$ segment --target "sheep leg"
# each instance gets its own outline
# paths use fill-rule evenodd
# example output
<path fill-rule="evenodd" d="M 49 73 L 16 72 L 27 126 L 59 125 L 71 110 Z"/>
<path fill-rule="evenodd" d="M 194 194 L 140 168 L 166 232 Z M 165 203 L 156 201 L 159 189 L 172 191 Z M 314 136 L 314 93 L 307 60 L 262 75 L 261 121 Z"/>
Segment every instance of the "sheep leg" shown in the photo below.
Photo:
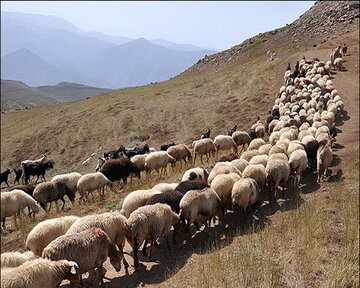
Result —
<path fill-rule="evenodd" d="M 167 246 L 169 252 L 172 252 L 171 249 L 169 241 L 168 235 L 166 235 L 165 238 Z"/>
<path fill-rule="evenodd" d="M 104 285 L 103 277 L 105 276 L 103 273 L 103 264 L 101 264 L 97 269 L 99 276 L 100 277 L 101 287 Z"/>
<path fill-rule="evenodd" d="M 134 264 L 134 268 L 137 269 L 139 264 L 138 253 L 139 245 L 137 239 L 134 239 L 133 252 Z"/>
<path fill-rule="evenodd" d="M 144 243 L 142 251 L 144 256 L 147 256 L 147 251 L 146 250 L 148 242 L 149 241 L 145 240 Z"/>
<path fill-rule="evenodd" d="M 152 255 L 153 245 L 154 247 L 154 241 L 150 241 L 150 246 L 149 259 L 151 259 Z"/>
<path fill-rule="evenodd" d="M 6 218 L 4 216 L 2 220 L 2 226 L 4 230 L 5 228 L 5 222 Z"/>
<path fill-rule="evenodd" d="M 62 210 L 64 210 L 65 202 L 64 198 L 59 199 L 63 202 Z"/>
<path fill-rule="evenodd" d="M 46 181 L 44 174 L 43 176 L 42 174 L 42 178 L 45 183 Z"/>

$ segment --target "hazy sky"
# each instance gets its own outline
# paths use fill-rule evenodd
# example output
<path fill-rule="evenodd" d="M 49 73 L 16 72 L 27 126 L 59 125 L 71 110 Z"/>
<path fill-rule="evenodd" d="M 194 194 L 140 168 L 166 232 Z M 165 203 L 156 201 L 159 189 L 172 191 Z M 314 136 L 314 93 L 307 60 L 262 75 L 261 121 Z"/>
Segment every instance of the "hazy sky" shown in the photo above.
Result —
<path fill-rule="evenodd" d="M 291 23 L 313 5 L 314 1 L 263 1 L 252 2 L 228 1 L 141 1 L 12 1 L 1 1 L 1 10 L 56 16 L 67 20 L 74 24 L 81 29 L 87 31 L 97 31 L 116 36 L 124 36 L 135 38 L 155 39 L 160 38 L 179 43 L 188 43 L 220 50 L 229 48 L 256 34 L 277 28 Z"/>

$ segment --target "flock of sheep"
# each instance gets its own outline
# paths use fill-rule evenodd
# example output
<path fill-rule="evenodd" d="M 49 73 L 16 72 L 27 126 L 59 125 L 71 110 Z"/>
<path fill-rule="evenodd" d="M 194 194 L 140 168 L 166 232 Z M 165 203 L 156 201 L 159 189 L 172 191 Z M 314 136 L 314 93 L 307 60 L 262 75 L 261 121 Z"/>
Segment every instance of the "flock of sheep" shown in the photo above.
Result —
<path fill-rule="evenodd" d="M 122 180 L 125 184 L 129 175 L 139 176 L 142 170 L 150 177 L 153 170 L 161 174 L 166 173 L 168 164 L 174 166 L 176 162 L 195 163 L 198 157 L 202 164 L 204 154 L 208 162 L 212 156 L 218 161 L 210 172 L 200 166 L 185 171 L 179 183 L 159 183 L 150 189 L 133 191 L 125 197 L 120 211 L 115 211 L 81 217 L 67 216 L 46 220 L 39 223 L 28 234 L 25 245 L 29 252 L 10 252 L 1 254 L 1 288 L 40 287 L 58 287 L 64 278 L 73 283 L 83 283 L 81 275 L 87 272 L 94 283 L 102 283 L 106 271 L 102 266 L 108 257 L 115 270 L 119 272 L 122 261 L 126 271 L 129 265 L 122 254 L 126 239 L 133 249 L 134 268 L 139 268 L 138 250 L 144 242 L 143 254 L 151 256 L 154 245 L 163 234 L 170 250 L 169 238 L 173 227 L 173 242 L 179 241 L 176 236 L 187 235 L 186 240 L 191 242 L 190 224 L 194 224 L 198 230 L 202 222 L 206 227 L 212 223 L 222 225 L 223 214 L 230 210 L 244 217 L 249 217 L 268 200 L 270 206 L 276 201 L 278 186 L 294 187 L 299 185 L 302 174 L 308 167 L 312 173 L 316 168 L 319 182 L 324 177 L 333 157 L 332 144 L 336 135 L 335 121 L 342 113 L 344 105 L 330 78 L 332 63 L 325 63 L 317 59 L 310 61 L 303 59 L 297 63 L 293 72 L 287 71 L 284 76 L 285 84 L 281 88 L 265 124 L 258 120 L 248 131 L 236 131 L 236 126 L 226 135 L 218 135 L 212 141 L 209 130 L 189 147 L 184 144 L 172 145 L 165 150 L 136 155 L 129 159 L 125 157 L 106 160 L 98 172 L 82 175 L 76 172 L 56 176 L 50 181 L 41 183 L 36 186 L 30 184 L 21 186 L 11 191 L 1 193 L 1 216 L 4 226 L 6 217 L 14 216 L 16 225 L 16 217 L 25 207 L 29 207 L 29 215 L 39 211 L 39 205 L 47 212 L 47 203 L 64 201 L 65 194 L 73 203 L 77 192 L 80 196 L 79 201 L 86 201 L 89 194 L 97 189 L 102 196 L 106 185 L 115 191 L 114 181 Z M 45 156 L 34 161 L 44 164 L 48 161 Z M 232 152 L 219 158 L 219 151 Z M 150 252 L 146 251 L 150 242 Z"/>

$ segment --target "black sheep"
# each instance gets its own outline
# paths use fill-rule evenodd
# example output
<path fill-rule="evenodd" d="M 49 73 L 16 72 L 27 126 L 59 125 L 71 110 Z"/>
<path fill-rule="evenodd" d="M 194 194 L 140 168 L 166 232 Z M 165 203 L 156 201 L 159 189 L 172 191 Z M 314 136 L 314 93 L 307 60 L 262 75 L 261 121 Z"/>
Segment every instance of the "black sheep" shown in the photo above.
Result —
<path fill-rule="evenodd" d="M 256 135 L 255 129 L 251 128 L 247 131 L 247 132 L 251 139 L 252 140 L 258 138 L 257 133 Z"/>
<path fill-rule="evenodd" d="M 11 172 L 8 168 L 7 170 L 1 173 L 0 174 L 0 186 L 1 184 L 1 183 L 5 182 L 8 187 L 9 187 L 8 181 L 8 177 Z"/>
<path fill-rule="evenodd" d="M 183 194 L 191 190 L 201 190 L 205 188 L 209 188 L 210 187 L 207 182 L 206 182 L 202 180 L 187 180 L 179 183 L 175 190 L 180 192 Z"/>
<path fill-rule="evenodd" d="M 316 168 L 317 158 L 317 151 L 320 145 L 320 143 L 316 140 L 312 140 L 305 145 L 305 150 L 307 154 L 308 162 L 312 173 Z"/>
<path fill-rule="evenodd" d="M 149 198 L 145 205 L 150 205 L 158 203 L 161 203 L 168 204 L 174 212 L 178 214 L 180 209 L 179 205 L 180 201 L 184 195 L 184 194 L 180 192 L 175 190 L 176 191 L 167 191 L 160 194 L 153 195 L 153 196 Z"/>
<path fill-rule="evenodd" d="M 33 192 L 36 186 L 32 184 L 28 184 L 26 185 L 22 185 L 14 186 L 14 187 L 10 189 L 10 191 L 16 189 L 17 189 L 21 190 L 25 192 L 31 196 L 33 196 Z"/>
<path fill-rule="evenodd" d="M 38 176 L 35 182 L 36 184 L 39 179 L 39 176 L 42 176 L 42 178 L 45 182 L 46 181 L 45 177 L 45 173 L 47 169 L 51 169 L 53 168 L 53 164 L 51 161 L 47 161 L 44 163 L 30 163 L 24 164 L 24 170 L 25 184 L 28 184 L 30 177 L 31 176 Z"/>
<path fill-rule="evenodd" d="M 116 181 L 123 180 L 124 184 L 128 183 L 127 182 L 127 179 L 130 174 L 135 174 L 139 179 L 140 177 L 140 169 L 132 162 L 127 158 L 123 158 L 119 159 L 110 159 L 105 162 L 101 167 L 99 171 L 100 172 L 104 174 L 109 180 L 113 182 Z"/>
<path fill-rule="evenodd" d="M 13 169 L 13 170 L 15 174 L 14 184 L 14 186 L 17 181 L 20 186 L 20 184 L 19 179 L 20 181 L 23 172 L 21 168 L 19 169 Z"/>
<path fill-rule="evenodd" d="M 167 144 L 161 145 L 160 150 L 162 151 L 166 151 L 169 147 L 177 145 L 173 142 L 169 144 Z"/>

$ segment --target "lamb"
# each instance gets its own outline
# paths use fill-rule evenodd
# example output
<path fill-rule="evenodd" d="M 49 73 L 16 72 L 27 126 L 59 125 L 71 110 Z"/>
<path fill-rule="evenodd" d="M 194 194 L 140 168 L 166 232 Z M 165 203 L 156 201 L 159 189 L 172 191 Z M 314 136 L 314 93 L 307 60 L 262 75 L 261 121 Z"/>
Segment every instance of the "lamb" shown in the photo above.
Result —
<path fill-rule="evenodd" d="M 76 190 L 79 191 L 80 196 L 79 203 L 80 205 L 82 200 L 83 202 L 84 200 L 84 195 L 87 201 L 88 199 L 88 194 L 91 194 L 94 199 L 93 193 L 92 192 L 96 190 L 98 190 L 100 197 L 105 195 L 104 194 L 104 190 L 105 186 L 106 186 L 110 187 L 115 193 L 115 187 L 113 184 L 103 173 L 99 172 L 94 172 L 96 173 L 89 173 L 82 176 L 80 178 L 77 183 Z"/>
<path fill-rule="evenodd" d="M 149 198 L 156 194 L 160 194 L 163 192 L 151 189 L 147 189 L 149 190 L 136 190 L 130 193 L 124 198 L 121 211 L 119 212 L 127 218 L 129 218 L 130 214 L 138 208 L 145 205 Z"/>
<path fill-rule="evenodd" d="M 238 207 L 243 208 L 245 212 L 249 210 L 252 212 L 254 212 L 256 208 L 260 203 L 258 199 L 259 191 L 259 187 L 257 183 L 254 179 L 250 178 L 243 178 L 235 182 L 231 191 L 231 197 L 232 209 L 234 210 Z"/>
<path fill-rule="evenodd" d="M 32 251 L 28 251 L 23 253 L 17 252 L 10 252 L 2 253 L 1 256 L 1 268 L 13 267 L 17 267 L 28 261 L 29 261 L 33 260 L 37 258 L 33 253 Z"/>
<path fill-rule="evenodd" d="M 14 183 L 13 182 L 14 186 L 17 181 L 20 186 L 20 182 L 19 180 L 21 179 L 23 171 L 21 170 L 23 169 L 13 169 L 13 170 L 15 174 Z"/>
<path fill-rule="evenodd" d="M 25 207 L 30 207 L 34 213 L 39 212 L 39 206 L 36 200 L 22 190 L 13 190 L 9 192 L 5 192 L 1 193 L 1 214 L 2 228 L 5 229 L 5 221 L 7 217 L 15 216 L 14 217 L 15 226 L 17 227 L 16 217 L 18 213 L 22 212 Z"/>
<path fill-rule="evenodd" d="M 339 72 L 342 68 L 343 63 L 343 59 L 341 58 L 336 58 L 333 62 L 333 66 L 339 70 Z"/>
<path fill-rule="evenodd" d="M 241 176 L 235 173 L 231 173 L 227 174 L 223 174 L 217 175 L 214 179 L 211 184 L 211 188 L 214 189 L 220 198 L 222 202 L 223 208 L 225 208 L 232 209 L 231 200 L 231 193 L 234 183 L 241 179 Z"/>
<path fill-rule="evenodd" d="M 259 151 L 257 150 L 248 150 L 250 151 L 245 151 L 240 157 L 240 159 L 243 159 L 249 162 L 251 159 L 253 157 L 257 155 L 261 155 Z"/>
<path fill-rule="evenodd" d="M 317 151 L 317 162 L 318 182 L 320 182 L 322 176 L 322 178 L 324 178 L 327 172 L 328 168 L 331 164 L 333 157 L 333 153 L 331 147 L 331 141 L 332 140 L 328 139 L 321 143 Z"/>
<path fill-rule="evenodd" d="M 47 203 L 50 203 L 54 201 L 55 201 L 57 205 L 57 200 L 61 200 L 63 203 L 62 210 L 64 210 L 65 203 L 64 196 L 67 195 L 69 199 L 73 204 L 75 199 L 75 195 L 63 182 L 55 181 L 51 181 L 47 182 L 44 182 L 39 184 L 34 190 L 33 195 L 34 199 L 38 201 L 40 205 L 46 212 L 50 211 L 51 207 L 50 205 L 49 210 L 46 210 Z"/>
<path fill-rule="evenodd" d="M 23 172 L 25 180 L 24 181 L 27 185 L 30 178 L 30 176 L 38 176 L 35 182 L 36 184 L 39 179 L 39 176 L 41 176 L 44 182 L 45 180 L 46 182 L 45 175 L 46 170 L 51 169 L 53 168 L 53 164 L 51 161 L 47 161 L 43 163 L 28 163 L 23 165 Z"/>
<path fill-rule="evenodd" d="M 175 191 L 178 191 L 184 194 L 191 190 L 202 190 L 202 189 L 210 187 L 206 181 L 197 179 L 195 180 L 189 180 L 181 181 L 175 189 Z"/>
<path fill-rule="evenodd" d="M 51 180 L 52 181 L 57 181 L 55 180 L 61 181 L 73 192 L 75 193 L 76 192 L 77 184 L 79 180 L 82 176 L 80 173 L 76 172 L 71 172 L 73 173 L 62 174 L 54 176 Z"/>
<path fill-rule="evenodd" d="M 307 167 L 308 160 L 307 157 L 305 150 L 296 150 L 290 154 L 289 161 L 290 170 L 290 174 L 294 177 L 294 182 L 293 186 L 296 186 L 301 180 L 301 176 L 303 172 Z"/>
<path fill-rule="evenodd" d="M 283 187 L 287 181 L 290 175 L 290 167 L 288 161 L 283 159 L 278 158 L 272 159 L 269 158 L 269 160 L 265 169 L 266 177 L 266 181 L 268 185 L 269 189 L 269 203 L 271 204 L 275 201 L 276 197 L 276 191 L 277 187 L 282 181 Z M 283 154 L 286 158 L 287 159 L 286 155 L 284 154 Z M 274 154 L 272 155 L 276 155 L 278 154 Z M 283 153 L 278 153 L 281 154 Z M 283 190 L 284 192 L 284 187 Z"/>
<path fill-rule="evenodd" d="M 237 153 L 237 145 L 231 136 L 225 135 L 219 135 L 215 137 L 214 142 L 214 143 L 217 153 L 222 150 L 228 151 L 229 150 L 233 149 L 233 153 Z"/>
<path fill-rule="evenodd" d="M 195 167 L 197 168 L 192 168 L 185 171 L 182 177 L 181 181 L 192 180 L 199 179 L 207 182 L 207 181 L 209 174 L 207 170 L 203 168 L 199 167 Z"/>
<path fill-rule="evenodd" d="M 182 164 L 181 160 L 183 160 L 185 162 L 185 166 L 187 163 L 187 159 L 191 164 L 192 160 L 192 157 L 191 152 L 187 145 L 183 144 L 179 144 L 168 148 L 166 151 L 167 153 L 177 161 L 180 161 L 180 164 Z"/>
<path fill-rule="evenodd" d="M 218 162 L 211 171 L 208 178 L 208 183 L 211 184 L 213 179 L 218 175 L 220 174 L 224 174 L 235 173 L 241 176 L 241 172 L 235 167 L 230 164 L 231 163 L 225 162 Z"/>
<path fill-rule="evenodd" d="M 216 214 L 221 207 L 221 200 L 213 188 L 206 188 L 202 190 L 191 190 L 186 193 L 180 202 L 180 217 L 185 220 L 187 220 L 187 230 L 189 229 L 189 225 L 194 222 L 205 222 L 209 219 L 209 227 L 212 219 Z"/>
<path fill-rule="evenodd" d="M 30 231 L 26 239 L 25 246 L 28 250 L 30 250 L 37 256 L 41 257 L 43 251 L 46 246 L 51 242 L 60 236 L 65 234 L 73 223 L 79 219 L 80 217 L 69 215 L 71 216 L 65 216 L 46 220 L 39 223 Z"/>
<path fill-rule="evenodd" d="M 41 258 L 29 261 L 20 266 L 8 269 L 1 269 L 1 288 L 37 288 L 41 287 L 54 288 L 59 287 L 60 283 L 65 279 L 69 280 L 72 283 L 79 283 L 79 275 L 77 271 L 79 267 L 76 262 L 66 260 L 52 261 Z"/>
<path fill-rule="evenodd" d="M 242 176 L 242 178 L 250 178 L 254 179 L 257 183 L 259 187 L 263 187 L 264 186 L 266 181 L 265 166 L 261 164 L 249 164 L 244 170 Z"/>
<path fill-rule="evenodd" d="M 172 143 L 168 144 L 161 145 L 160 149 L 161 151 L 165 151 L 169 148 L 176 145 L 173 141 Z"/>
<path fill-rule="evenodd" d="M 148 154 L 145 160 L 145 170 L 147 174 L 148 177 L 151 177 L 151 171 L 154 170 L 159 174 L 161 178 L 163 171 L 165 175 L 166 173 L 167 166 L 170 162 L 174 168 L 176 160 L 166 152 L 164 151 L 158 151 Z M 160 174 L 159 172 L 160 169 Z"/>
<path fill-rule="evenodd" d="M 178 185 L 178 183 L 160 183 L 155 185 L 151 188 L 154 190 L 155 190 L 163 192 L 171 192 L 175 191 L 175 190 Z"/>
<path fill-rule="evenodd" d="M 252 165 L 257 164 L 261 164 L 265 167 L 268 161 L 269 156 L 267 155 L 256 155 L 258 156 L 254 156 L 250 161 L 249 164 Z"/>
<path fill-rule="evenodd" d="M 261 138 L 257 138 L 253 140 L 252 140 L 249 145 L 248 150 L 248 151 L 251 150 L 258 150 L 261 146 L 266 144 L 264 140 Z"/>
<path fill-rule="evenodd" d="M 89 228 L 96 227 L 102 229 L 117 246 L 121 254 L 123 254 L 123 250 L 125 243 L 125 238 L 127 226 L 126 225 L 126 218 L 120 212 L 116 211 L 109 212 L 104 212 L 106 213 L 88 215 L 80 218 L 75 221 L 66 232 L 66 234 L 78 233 L 83 231 Z M 125 268 L 129 266 L 126 260 L 122 255 Z"/>
<path fill-rule="evenodd" d="M 231 160 L 231 165 L 235 167 L 242 173 L 246 166 L 249 165 L 249 162 L 243 159 L 237 159 L 232 161 Z"/>
<path fill-rule="evenodd" d="M 194 164 L 196 163 L 196 159 L 199 154 L 200 158 L 200 159 L 203 164 L 203 155 L 206 155 L 207 157 L 207 163 L 212 154 L 213 158 L 215 155 L 216 149 L 213 141 L 209 138 L 205 138 L 205 139 L 198 140 L 193 142 L 192 144 L 193 150 L 194 160 Z"/>
<path fill-rule="evenodd" d="M 128 159 L 126 158 L 122 158 L 120 159 L 110 159 L 105 162 L 100 169 L 99 172 L 103 173 L 111 182 L 122 180 L 125 185 L 127 183 L 127 179 L 129 175 L 134 174 L 140 179 L 140 169 L 132 162 Z"/>
<path fill-rule="evenodd" d="M 170 205 L 159 203 L 156 204 L 144 206 L 139 208 L 133 212 L 131 214 L 127 222 L 128 229 L 126 237 L 128 241 L 133 248 L 134 258 L 134 266 L 136 270 L 139 264 L 138 251 L 144 240 L 143 254 L 146 255 L 146 249 L 147 243 L 149 240 L 151 245 L 150 247 L 149 258 L 152 254 L 153 243 L 161 236 L 164 235 L 167 243 L 168 248 L 170 251 L 170 245 L 168 239 L 172 225 L 176 231 L 180 231 L 180 217 L 172 211 Z"/>
<path fill-rule="evenodd" d="M 232 137 L 236 144 L 238 146 L 242 145 L 242 148 L 240 152 L 245 148 L 245 145 L 249 145 L 249 144 L 251 141 L 251 139 L 248 133 L 244 131 L 235 131 L 232 135 Z"/>
<path fill-rule="evenodd" d="M 0 184 L 4 182 L 9 188 L 8 180 L 8 176 L 12 173 L 11 172 L 8 168 L 7 170 L 1 173 L 0 174 Z"/>
<path fill-rule="evenodd" d="M 109 256 L 110 262 L 117 272 L 119 272 L 121 268 L 121 262 L 123 255 L 116 248 L 116 246 L 106 233 L 103 230 L 93 227 L 78 233 L 62 235 L 50 243 L 43 251 L 42 258 L 49 259 L 53 261 L 64 259 L 71 261 L 75 261 L 78 265 L 81 284 L 82 284 L 82 274 L 88 272 L 95 275 L 96 271 L 100 277 L 101 283 L 103 286 L 103 277 L 105 276 L 103 272 L 103 264 Z"/>

